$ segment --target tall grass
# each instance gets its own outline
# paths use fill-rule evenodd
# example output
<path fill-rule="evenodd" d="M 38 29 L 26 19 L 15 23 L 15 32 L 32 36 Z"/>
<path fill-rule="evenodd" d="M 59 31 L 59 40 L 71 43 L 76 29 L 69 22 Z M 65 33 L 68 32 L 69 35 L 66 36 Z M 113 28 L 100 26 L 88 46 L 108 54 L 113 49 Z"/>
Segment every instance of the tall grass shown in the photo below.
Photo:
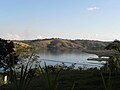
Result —
<path fill-rule="evenodd" d="M 30 75 L 29 71 L 31 70 L 32 64 L 30 63 L 34 63 L 30 61 L 34 58 L 32 58 L 33 56 L 33 54 L 31 54 L 28 59 L 28 61 L 25 66 L 23 63 L 20 68 L 20 71 L 16 70 L 16 68 L 14 67 L 10 67 L 10 74 L 11 78 L 10 76 L 12 86 L 12 90 L 27 90 L 28 87 L 32 79 L 32 77 L 30 77 Z"/>
<path fill-rule="evenodd" d="M 54 75 L 50 75 L 52 74 L 50 73 L 48 68 L 46 64 L 47 63 L 43 63 L 45 64 L 45 68 L 43 68 L 40 66 L 39 66 L 41 71 L 44 78 L 46 90 L 57 90 L 58 82 L 57 81 L 61 70 L 58 71 L 56 75 L 52 76 Z"/>
<path fill-rule="evenodd" d="M 70 90 L 74 90 L 75 84 L 75 82 L 74 82 Z"/>
<path fill-rule="evenodd" d="M 112 85 L 111 76 L 111 72 L 109 72 L 109 76 L 107 77 L 103 76 L 102 72 L 101 75 L 103 83 L 105 90 L 112 90 Z"/>
<path fill-rule="evenodd" d="M 13 87 L 12 85 L 13 90 L 27 90 L 27 88 L 29 85 L 32 78 L 29 78 L 28 67 L 28 62 L 27 64 L 24 69 L 24 65 L 22 65 L 20 73 L 20 75 L 18 78 L 18 73 L 14 68 L 13 72 L 12 77 L 13 75 L 12 79 L 12 83 Z"/>
<path fill-rule="evenodd" d="M 58 90 L 58 83 L 59 85 L 58 80 L 60 73 L 63 69 L 64 68 L 59 68 L 56 73 L 52 74 L 50 73 L 52 73 L 48 66 L 47 67 L 46 63 L 43 64 L 45 65 L 43 69 L 41 66 L 39 66 L 43 76 L 44 80 L 44 82 L 46 90 Z M 71 88 L 70 89 L 70 90 L 74 90 L 75 84 L 75 82 L 74 82 Z M 53 68 L 54 68 L 54 67 L 53 66 Z"/>

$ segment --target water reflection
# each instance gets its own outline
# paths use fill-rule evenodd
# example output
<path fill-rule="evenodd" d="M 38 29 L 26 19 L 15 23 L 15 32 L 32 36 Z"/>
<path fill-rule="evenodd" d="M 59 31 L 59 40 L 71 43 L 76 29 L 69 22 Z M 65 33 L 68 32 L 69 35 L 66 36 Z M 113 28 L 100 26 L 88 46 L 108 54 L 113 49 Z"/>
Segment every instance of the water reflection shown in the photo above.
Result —
<path fill-rule="evenodd" d="M 106 62 L 91 61 L 86 60 L 91 57 L 95 58 L 99 57 L 97 55 L 93 54 L 86 53 L 78 50 L 69 50 L 61 51 L 57 51 L 53 50 L 55 51 L 47 50 L 42 50 L 36 53 L 41 57 L 39 58 L 43 63 L 45 61 L 48 65 L 52 65 L 61 64 L 63 62 L 69 66 L 71 64 L 76 63 L 76 65 L 77 67 L 85 65 L 84 66 L 86 65 L 88 67 L 98 67 L 102 66 L 103 62 L 104 63 Z"/>

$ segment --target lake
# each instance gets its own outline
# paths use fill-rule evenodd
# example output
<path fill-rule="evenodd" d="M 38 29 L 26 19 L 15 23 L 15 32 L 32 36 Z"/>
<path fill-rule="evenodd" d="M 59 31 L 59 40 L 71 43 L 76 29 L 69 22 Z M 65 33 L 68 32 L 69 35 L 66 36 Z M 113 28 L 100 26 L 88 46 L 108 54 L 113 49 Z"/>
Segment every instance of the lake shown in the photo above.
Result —
<path fill-rule="evenodd" d="M 38 53 L 38 54 L 40 57 L 41 62 L 42 60 L 42 65 L 44 61 L 45 63 L 46 61 L 47 65 L 57 65 L 55 64 L 61 65 L 63 61 L 65 65 L 69 66 L 75 63 L 75 66 L 78 67 L 100 67 L 105 63 L 104 61 L 100 62 L 96 61 L 89 61 L 86 59 L 91 58 L 97 58 L 98 56 L 94 54 L 91 54 L 80 51 L 75 50 L 73 51 L 74 50 L 70 51 L 45 51 L 45 50 Z"/>

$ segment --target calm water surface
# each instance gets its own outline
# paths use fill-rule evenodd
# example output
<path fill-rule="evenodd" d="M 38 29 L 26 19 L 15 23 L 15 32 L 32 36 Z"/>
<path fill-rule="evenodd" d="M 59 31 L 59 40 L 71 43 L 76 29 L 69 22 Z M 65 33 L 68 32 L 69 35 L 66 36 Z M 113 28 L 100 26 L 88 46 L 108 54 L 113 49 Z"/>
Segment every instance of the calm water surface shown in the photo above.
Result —
<path fill-rule="evenodd" d="M 42 51 L 37 54 L 40 56 L 40 59 L 43 63 L 44 61 L 48 64 L 46 65 L 54 65 L 58 64 L 58 65 L 62 64 L 63 61 L 67 66 L 69 66 L 73 63 L 76 63 L 76 67 L 83 66 L 81 67 L 86 67 L 84 66 L 89 67 L 101 67 L 105 62 L 92 61 L 88 61 L 87 59 L 92 57 L 93 58 L 97 58 L 98 56 L 94 54 L 91 54 L 79 51 L 67 51 L 61 52 L 63 51 L 59 52 L 61 51 Z"/>

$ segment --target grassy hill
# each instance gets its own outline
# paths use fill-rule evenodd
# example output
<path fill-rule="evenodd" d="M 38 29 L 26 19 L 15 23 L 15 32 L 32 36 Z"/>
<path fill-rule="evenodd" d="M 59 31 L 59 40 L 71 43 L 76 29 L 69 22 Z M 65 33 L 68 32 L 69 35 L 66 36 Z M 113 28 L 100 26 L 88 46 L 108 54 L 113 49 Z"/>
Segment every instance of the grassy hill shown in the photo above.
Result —
<path fill-rule="evenodd" d="M 38 50 L 44 49 L 49 50 L 70 50 L 68 49 L 72 50 L 70 49 L 85 50 L 102 50 L 111 42 L 106 42 L 91 40 L 73 40 L 65 39 L 54 38 L 50 39 L 43 39 L 31 40 L 27 40 L 21 41 L 21 42 L 29 45 L 36 48 Z"/>
<path fill-rule="evenodd" d="M 13 41 L 14 45 L 14 49 L 16 53 L 16 54 L 20 56 L 20 55 L 25 53 L 32 49 L 32 46 L 29 45 L 25 43 L 18 41 Z"/>

